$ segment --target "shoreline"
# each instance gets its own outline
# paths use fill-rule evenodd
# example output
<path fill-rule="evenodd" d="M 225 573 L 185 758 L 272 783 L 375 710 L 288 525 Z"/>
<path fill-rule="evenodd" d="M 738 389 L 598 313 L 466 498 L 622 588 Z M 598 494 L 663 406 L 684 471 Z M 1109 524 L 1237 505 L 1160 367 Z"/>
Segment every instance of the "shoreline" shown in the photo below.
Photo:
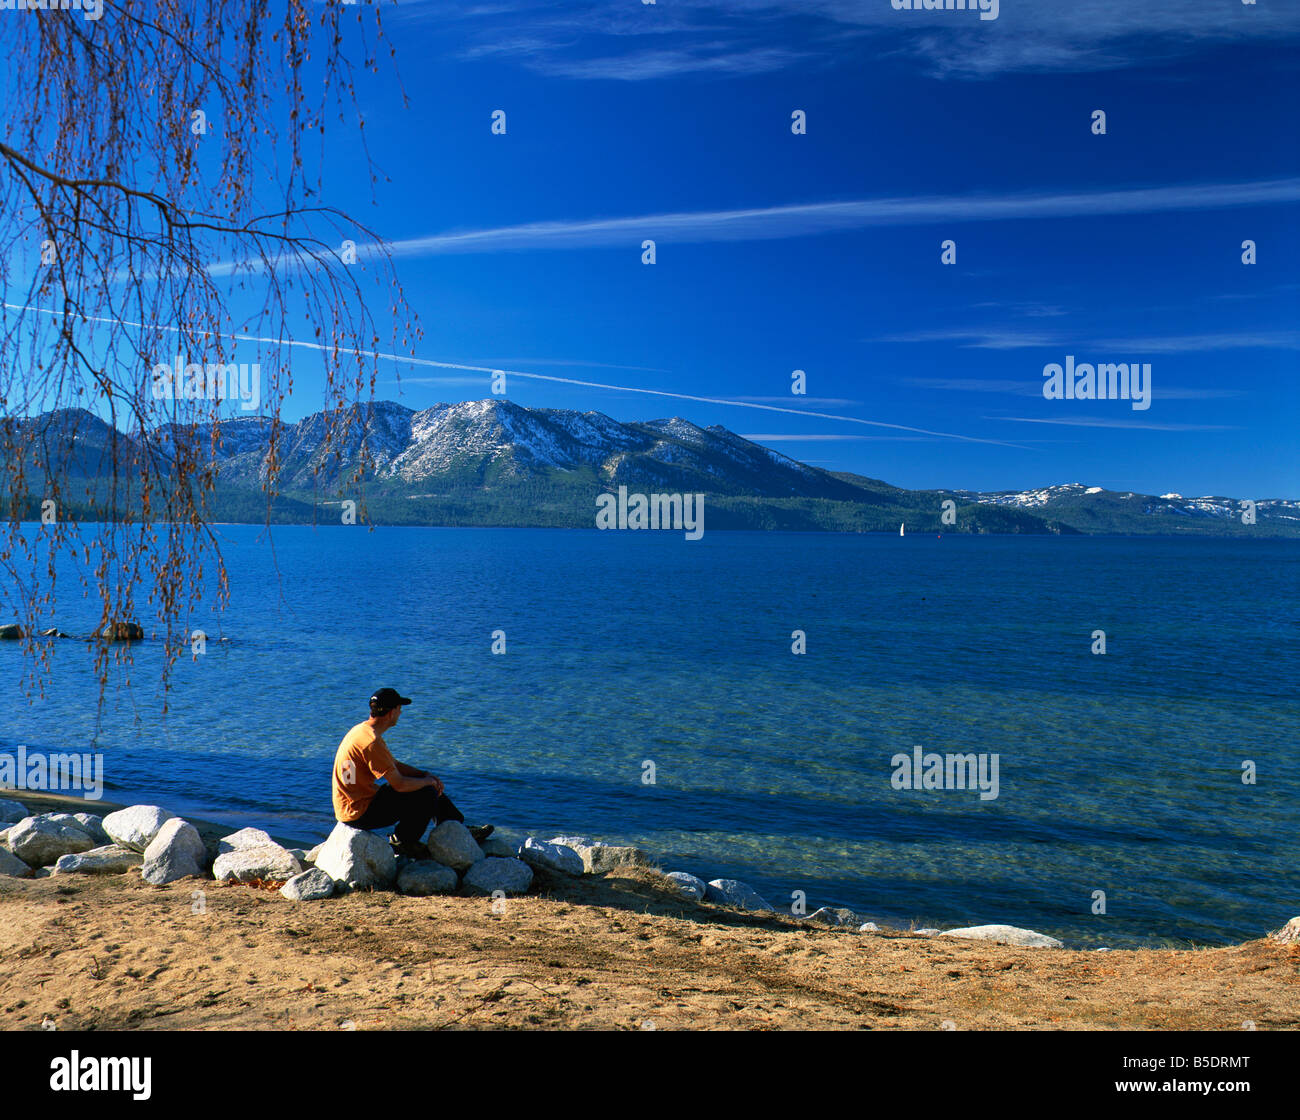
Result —
<path fill-rule="evenodd" d="M 123 801 L 103 799 L 94 800 L 71 794 L 6 789 L 0 788 L 0 798 L 17 801 L 32 809 L 33 813 L 54 812 L 86 812 L 101 816 L 138 804 L 158 804 L 157 800 L 144 795 Z M 1258 937 L 1237 942 L 1227 941 L 1217 944 L 1199 944 L 1190 939 L 1182 939 L 1185 943 L 1177 945 L 1178 938 L 1148 936 L 1149 944 L 1134 946 L 1069 946 L 1070 952 L 1191 952 L 1244 947 L 1266 938 L 1274 930 L 1266 928 Z M 179 811 L 180 803 L 168 798 L 168 810 L 193 825 L 213 850 L 220 839 L 244 827 L 264 827 L 256 821 L 271 819 L 250 815 L 250 820 L 237 824 L 225 823 Z M 879 932 L 909 935 L 925 929 L 928 935 L 940 931 L 916 918 L 910 920 L 878 916 L 869 920 L 864 914 L 862 920 L 880 923 Z M 314 838 L 294 837 L 274 826 L 264 829 L 276 843 L 287 849 L 310 850 L 325 840 L 331 829 L 323 827 L 321 836 Z M 778 908 L 774 913 L 791 921 L 801 922 L 801 918 Z M 507 827 L 498 831 L 496 835 L 512 835 L 520 830 Z M 646 852 L 651 864 L 658 867 L 659 859 L 656 853 Z M 945 926 L 955 928 L 952 921 L 935 919 Z M 1280 918 L 1275 928 L 1281 928 L 1290 918 Z M 827 904 L 823 909 L 837 909 L 836 904 Z"/>
<path fill-rule="evenodd" d="M 0 877 L 0 1030 L 437 1030 L 444 1029 L 755 1030 L 1293 1030 L 1300 1027 L 1300 943 L 1263 939 L 1221 948 L 1095 951 L 931 935 L 885 927 L 871 931 L 685 897 L 651 860 L 615 859 L 609 868 L 578 876 L 537 868 L 528 893 L 499 898 L 465 892 L 425 894 L 359 889 L 322 901 L 290 901 L 273 881 L 223 882 L 192 876 L 155 887 L 133 872 Z M 117 803 L 22 791 L 22 804 L 33 811 L 116 810 Z M 206 841 L 228 834 L 230 826 L 190 819 Z"/>
<path fill-rule="evenodd" d="M 1220 949 L 1091 951 L 1017 946 L 888 930 L 866 933 L 685 899 L 653 868 L 625 864 L 597 876 L 541 875 L 530 894 L 506 898 L 357 891 L 321 902 L 292 902 L 266 884 L 186 879 L 155 887 L 133 873 L 0 879 L 0 1030 L 437 1030 L 446 1029 L 677 1030 L 1295 1030 L 1300 1024 L 1300 946 L 1263 939 Z"/>

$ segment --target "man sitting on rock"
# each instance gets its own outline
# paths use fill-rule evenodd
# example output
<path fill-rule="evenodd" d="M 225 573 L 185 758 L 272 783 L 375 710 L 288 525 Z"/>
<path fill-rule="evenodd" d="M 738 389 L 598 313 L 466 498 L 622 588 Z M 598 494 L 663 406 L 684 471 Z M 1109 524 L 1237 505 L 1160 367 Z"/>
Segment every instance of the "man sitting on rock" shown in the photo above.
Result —
<path fill-rule="evenodd" d="M 384 741 L 383 733 L 397 724 L 402 707 L 412 702 L 387 686 L 376 691 L 369 699 L 370 718 L 352 727 L 339 744 L 333 766 L 332 795 L 336 820 L 363 831 L 396 824 L 391 840 L 396 854 L 416 859 L 431 859 L 431 853 L 421 839 L 432 820 L 439 824 L 448 820 L 464 822 L 464 816 L 445 794 L 443 783 L 430 772 L 396 761 Z M 494 829 L 489 825 L 469 829 L 477 842 L 486 838 Z"/>

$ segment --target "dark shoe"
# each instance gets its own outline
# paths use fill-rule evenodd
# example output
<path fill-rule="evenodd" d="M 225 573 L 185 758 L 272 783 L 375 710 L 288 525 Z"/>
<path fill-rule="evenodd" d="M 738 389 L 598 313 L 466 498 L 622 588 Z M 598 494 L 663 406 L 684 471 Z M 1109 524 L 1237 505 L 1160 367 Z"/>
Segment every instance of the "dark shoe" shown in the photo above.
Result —
<path fill-rule="evenodd" d="M 469 826 L 468 830 L 475 841 L 480 843 L 488 837 L 494 832 L 494 825 Z"/>
<path fill-rule="evenodd" d="M 395 854 L 415 860 L 431 860 L 433 856 L 429 848 L 423 842 L 402 842 L 393 837 L 389 840 Z"/>

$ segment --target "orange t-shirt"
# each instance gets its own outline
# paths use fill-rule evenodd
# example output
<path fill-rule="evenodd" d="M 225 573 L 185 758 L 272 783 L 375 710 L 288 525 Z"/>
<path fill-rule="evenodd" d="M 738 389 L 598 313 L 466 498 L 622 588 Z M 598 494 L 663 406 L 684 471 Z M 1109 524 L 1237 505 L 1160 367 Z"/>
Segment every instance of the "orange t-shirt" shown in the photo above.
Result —
<path fill-rule="evenodd" d="M 363 722 L 351 728 L 342 740 L 337 750 L 332 773 L 332 792 L 334 809 L 337 820 L 345 823 L 356 820 L 363 816 L 377 792 L 377 781 L 395 767 L 395 761 L 382 737 L 378 735 L 368 723 Z"/>

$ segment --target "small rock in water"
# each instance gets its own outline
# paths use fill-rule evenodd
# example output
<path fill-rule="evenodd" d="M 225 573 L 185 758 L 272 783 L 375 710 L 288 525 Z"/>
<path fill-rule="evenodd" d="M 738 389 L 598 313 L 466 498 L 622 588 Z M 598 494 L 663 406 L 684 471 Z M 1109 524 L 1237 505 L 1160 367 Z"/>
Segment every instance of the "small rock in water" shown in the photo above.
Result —
<path fill-rule="evenodd" d="M 990 924 L 981 926 L 960 928 L 946 931 L 940 936 L 967 939 L 987 940 L 1022 947 L 1063 948 L 1063 942 L 1031 930 L 999 924 Z"/>
<path fill-rule="evenodd" d="M 294 901 L 312 901 L 330 898 L 335 894 L 337 887 L 335 880 L 326 872 L 319 868 L 313 868 L 294 876 L 285 882 L 279 891 L 283 896 Z"/>
<path fill-rule="evenodd" d="M 143 857 L 137 852 L 119 845 L 108 845 L 95 848 L 79 853 L 70 853 L 59 857 L 53 867 L 53 874 L 81 873 L 86 874 L 118 874 L 140 865 Z"/>
<path fill-rule="evenodd" d="M 431 860 L 419 860 L 408 863 L 400 872 L 397 879 L 397 888 L 403 895 L 421 896 L 454 892 L 459 884 L 459 877 L 454 869 Z"/>
<path fill-rule="evenodd" d="M 195 827 L 182 819 L 174 817 L 166 821 L 145 850 L 141 874 L 142 879 L 154 885 L 164 885 L 183 878 L 201 875 L 207 863 L 207 851 L 203 840 Z"/>
<path fill-rule="evenodd" d="M 127 620 L 113 622 L 95 631 L 93 637 L 111 642 L 143 640 L 144 635 L 143 629 L 139 623 Z"/>
<path fill-rule="evenodd" d="M 532 867 L 573 876 L 581 876 L 585 871 L 585 865 L 582 857 L 572 848 L 568 846 L 539 840 L 534 837 L 528 837 L 519 849 L 519 858 Z"/>
<path fill-rule="evenodd" d="M 686 872 L 670 872 L 664 876 L 680 894 L 695 900 L 703 900 L 707 893 L 707 883 L 698 877 Z"/>
<path fill-rule="evenodd" d="M 425 841 L 434 861 L 461 873 L 485 858 L 483 850 L 463 822 L 444 821 L 430 832 Z"/>
<path fill-rule="evenodd" d="M 155 805 L 135 805 L 109 814 L 103 818 L 102 827 L 109 837 L 117 844 L 143 852 L 167 820 L 175 815 Z"/>
<path fill-rule="evenodd" d="M 513 858 L 488 857 L 473 864 L 463 876 L 462 885 L 475 893 L 490 895 L 499 890 L 508 895 L 524 894 L 533 882 L 533 873 L 530 867 L 521 860 Z"/>
<path fill-rule="evenodd" d="M 768 903 L 749 885 L 733 879 L 716 879 L 708 882 L 706 890 L 706 900 L 712 902 L 739 908 L 744 910 L 762 912 L 775 912 L 774 908 Z"/>

